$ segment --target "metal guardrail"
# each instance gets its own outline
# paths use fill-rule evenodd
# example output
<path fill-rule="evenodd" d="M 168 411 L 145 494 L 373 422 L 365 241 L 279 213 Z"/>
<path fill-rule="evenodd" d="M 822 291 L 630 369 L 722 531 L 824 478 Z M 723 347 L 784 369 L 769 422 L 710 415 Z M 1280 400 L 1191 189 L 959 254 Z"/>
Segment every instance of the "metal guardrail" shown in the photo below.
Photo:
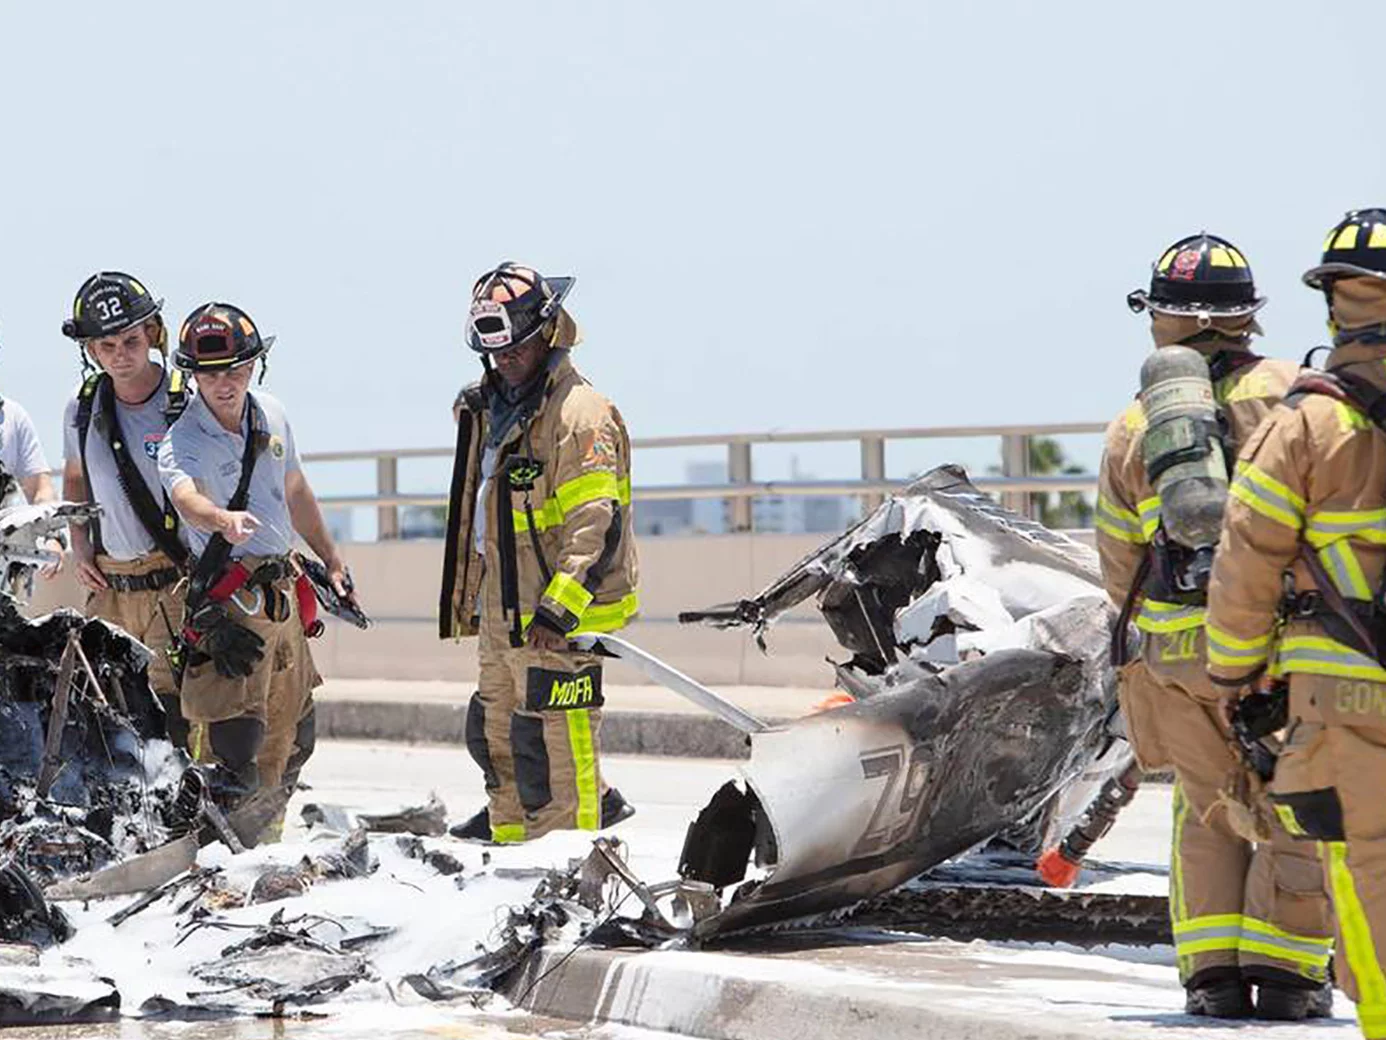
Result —
<path fill-rule="evenodd" d="M 686 499 L 722 499 L 727 502 L 730 530 L 747 532 L 752 526 L 752 501 L 761 497 L 857 495 L 869 511 L 903 483 L 885 477 L 885 446 L 888 441 L 996 436 L 1001 442 L 1002 477 L 974 477 L 977 487 L 997 493 L 1007 507 L 1027 513 L 1030 493 L 1096 490 L 1096 475 L 1033 476 L 1028 473 L 1031 437 L 1102 433 L 1104 423 L 1061 423 L 1053 424 L 932 427 L 717 434 L 639 438 L 632 440 L 633 450 L 719 446 L 727 449 L 728 484 L 638 486 L 632 490 L 635 501 Z M 399 536 L 399 507 L 447 505 L 446 493 L 401 494 L 398 489 L 398 466 L 401 459 L 452 458 L 453 448 L 410 448 L 406 449 L 304 453 L 303 460 L 311 463 L 376 462 L 376 494 L 356 496 L 324 496 L 319 500 L 325 508 L 372 507 L 378 509 L 379 538 L 388 540 Z M 789 481 L 755 481 L 752 448 L 759 444 L 813 443 L 855 441 L 860 445 L 861 477 L 856 480 Z"/>

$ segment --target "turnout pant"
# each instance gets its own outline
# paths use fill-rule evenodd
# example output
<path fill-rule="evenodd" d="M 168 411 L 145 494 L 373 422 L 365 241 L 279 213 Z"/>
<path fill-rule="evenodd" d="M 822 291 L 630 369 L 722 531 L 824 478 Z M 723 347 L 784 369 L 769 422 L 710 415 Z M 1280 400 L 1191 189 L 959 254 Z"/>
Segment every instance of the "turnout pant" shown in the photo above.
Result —
<path fill-rule="evenodd" d="M 1386 1039 L 1386 975 L 1382 958 L 1386 953 L 1386 779 L 1386 685 L 1360 680 L 1292 674 L 1291 679 L 1291 726 L 1272 786 L 1271 799 L 1286 826 L 1321 854 L 1337 923 L 1336 974 L 1339 985 L 1356 1003 L 1362 1035 L 1373 1040 Z"/>
<path fill-rule="evenodd" d="M 1251 980 L 1310 986 L 1325 981 L 1332 948 L 1331 910 L 1324 891 L 1322 872 L 1313 844 L 1297 841 L 1280 825 L 1260 785 L 1243 766 L 1217 705 L 1221 691 L 1206 678 L 1203 628 L 1164 633 L 1146 633 L 1142 659 L 1126 667 L 1121 674 L 1120 698 L 1139 761 L 1148 770 L 1171 765 L 1176 776 L 1170 875 L 1170 911 L 1181 981 L 1187 986 L 1234 971 Z M 1273 837 L 1255 844 L 1243 836 L 1252 820 Z"/>
<path fill-rule="evenodd" d="M 605 788 L 600 774 L 599 757 L 602 688 L 600 660 L 593 655 L 510 647 L 507 631 L 485 624 L 480 635 L 479 685 L 468 706 L 465 735 L 469 752 L 483 771 L 493 841 L 522 842 L 559 829 L 597 830 L 600 825 L 600 801 Z"/>
<path fill-rule="evenodd" d="M 183 711 L 192 726 L 191 751 L 201 761 L 219 761 L 237 775 L 249 789 L 286 785 L 291 789 L 315 745 L 315 715 L 311 691 L 323 682 L 316 669 L 299 618 L 292 580 L 282 579 L 267 587 L 242 588 L 226 603 L 234 621 L 264 639 L 264 655 L 249 677 L 229 679 L 219 675 L 211 661 L 186 667 L 181 692 Z M 265 834 L 277 838 L 282 828 L 282 816 Z M 246 560 L 247 568 L 253 571 L 258 561 Z"/>
<path fill-rule="evenodd" d="M 188 728 L 179 708 L 178 686 L 173 676 L 167 653 L 172 641 L 170 625 L 176 630 L 182 620 L 183 607 L 176 582 L 171 582 L 162 589 L 123 591 L 112 588 L 89 593 L 85 614 L 119 625 L 154 653 L 148 669 L 150 685 L 165 711 L 170 740 L 181 748 L 187 749 Z M 95 563 L 108 578 L 137 577 L 173 568 L 172 560 L 160 552 L 154 552 L 135 560 L 123 562 L 98 553 Z"/>

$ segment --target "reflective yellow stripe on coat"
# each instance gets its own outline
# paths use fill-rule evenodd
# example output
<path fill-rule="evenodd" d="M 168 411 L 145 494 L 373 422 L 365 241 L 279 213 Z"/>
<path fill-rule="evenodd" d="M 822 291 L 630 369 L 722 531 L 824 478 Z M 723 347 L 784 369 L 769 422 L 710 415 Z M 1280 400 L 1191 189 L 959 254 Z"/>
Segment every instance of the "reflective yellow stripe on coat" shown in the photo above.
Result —
<path fill-rule="evenodd" d="M 631 483 L 629 477 L 619 479 L 612 473 L 601 471 L 586 474 L 560 485 L 552 496 L 533 509 L 535 530 L 541 532 L 561 525 L 569 512 L 584 504 L 605 499 L 613 499 L 623 506 L 629 506 L 631 501 Z M 529 531 L 529 518 L 523 510 L 513 510 L 513 520 L 516 532 Z"/>

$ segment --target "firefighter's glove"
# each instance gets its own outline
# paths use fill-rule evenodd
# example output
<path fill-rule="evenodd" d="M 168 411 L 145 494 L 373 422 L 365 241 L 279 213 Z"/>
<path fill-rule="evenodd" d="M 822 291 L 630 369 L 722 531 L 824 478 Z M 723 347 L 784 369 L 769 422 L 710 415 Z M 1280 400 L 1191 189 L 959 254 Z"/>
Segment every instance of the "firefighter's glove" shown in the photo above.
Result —
<path fill-rule="evenodd" d="M 264 657 L 264 641 L 258 634 L 235 623 L 221 603 L 209 603 L 197 611 L 189 621 L 189 626 L 199 635 L 195 645 L 198 653 L 211 659 L 218 674 L 225 678 L 241 678 L 251 676 L 257 663 Z"/>

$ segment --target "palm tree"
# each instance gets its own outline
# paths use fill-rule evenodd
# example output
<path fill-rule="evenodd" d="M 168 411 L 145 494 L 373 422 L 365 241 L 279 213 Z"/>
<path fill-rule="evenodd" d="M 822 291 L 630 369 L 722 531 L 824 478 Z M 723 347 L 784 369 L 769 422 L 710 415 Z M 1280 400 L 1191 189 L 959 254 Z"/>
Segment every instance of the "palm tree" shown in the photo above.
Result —
<path fill-rule="evenodd" d="M 1049 527 L 1059 529 L 1092 527 L 1094 505 L 1085 493 L 1076 491 L 1062 491 L 1055 496 L 1050 492 L 1032 492 L 1028 497 L 1028 513 Z M 1033 476 L 1066 475 L 1080 475 L 1086 472 L 1083 467 L 1068 460 L 1061 444 L 1053 437 L 1030 437 L 1028 443 L 1028 473 Z M 996 465 L 988 467 L 989 473 L 1000 474 L 1004 470 Z"/>

